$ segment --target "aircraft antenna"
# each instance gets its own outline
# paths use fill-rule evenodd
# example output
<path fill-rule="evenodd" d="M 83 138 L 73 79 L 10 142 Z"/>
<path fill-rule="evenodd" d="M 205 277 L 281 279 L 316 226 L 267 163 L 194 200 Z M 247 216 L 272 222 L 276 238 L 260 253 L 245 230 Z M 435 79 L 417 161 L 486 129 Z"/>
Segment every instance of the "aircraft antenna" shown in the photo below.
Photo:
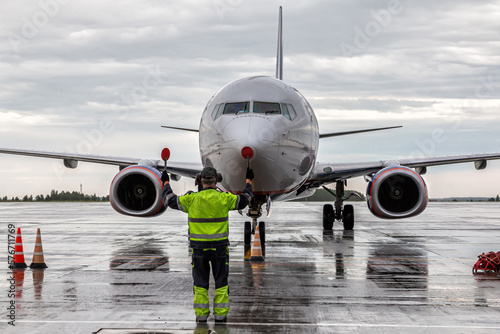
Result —
<path fill-rule="evenodd" d="M 279 13 L 278 34 L 278 41 L 277 52 L 276 73 L 276 78 L 280 80 L 283 80 L 283 50 L 282 29 L 282 6 L 280 6 L 279 9 Z"/>

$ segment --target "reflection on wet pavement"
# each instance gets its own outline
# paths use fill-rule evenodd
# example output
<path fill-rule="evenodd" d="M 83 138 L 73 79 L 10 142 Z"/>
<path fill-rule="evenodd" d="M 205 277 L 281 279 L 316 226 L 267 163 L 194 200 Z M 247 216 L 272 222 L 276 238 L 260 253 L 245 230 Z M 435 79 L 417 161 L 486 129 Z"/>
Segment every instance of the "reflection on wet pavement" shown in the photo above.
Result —
<path fill-rule="evenodd" d="M 143 234 L 136 237 L 129 237 L 115 242 L 117 248 L 110 262 L 110 269 L 115 270 L 169 270 L 168 264 L 169 260 L 162 248 L 161 241 L 160 239 L 155 239 L 153 234 Z"/>
<path fill-rule="evenodd" d="M 197 326 L 194 320 L 191 263 L 186 234 L 186 216 L 179 212 L 168 212 L 161 217 L 142 219 L 119 216 L 108 206 L 100 204 L 51 204 L 57 207 L 35 206 L 24 203 L 9 204 L 7 209 L 0 207 L 4 220 L 22 228 L 26 240 L 34 240 L 37 226 L 43 230 L 45 259 L 50 268 L 43 270 L 4 270 L 5 279 L 0 282 L 0 289 L 8 291 L 8 279 L 12 274 L 16 289 L 16 328 L 10 328 L 4 320 L 0 331 L 10 333 L 30 332 L 34 327 L 40 333 L 90 333 L 103 329 L 98 333 L 301 333 L 364 332 L 377 333 L 426 332 L 495 333 L 500 331 L 500 323 L 497 319 L 500 308 L 500 277 L 496 274 L 471 275 L 471 268 L 480 253 L 491 250 L 500 251 L 500 206 L 482 204 L 460 205 L 431 203 L 425 213 L 413 219 L 387 221 L 374 218 L 362 204 L 355 205 L 357 224 L 354 231 L 345 231 L 336 225 L 333 231 L 323 232 L 321 222 L 321 203 L 277 203 L 272 216 L 266 219 L 267 234 L 266 262 L 260 263 L 244 262 L 243 225 L 245 218 L 235 214 L 230 216 L 231 241 L 229 322 L 223 326 L 215 325 L 212 317 L 205 326 Z M 33 246 L 25 241 L 25 250 Z M 5 248 L 0 256 L 7 256 Z"/>

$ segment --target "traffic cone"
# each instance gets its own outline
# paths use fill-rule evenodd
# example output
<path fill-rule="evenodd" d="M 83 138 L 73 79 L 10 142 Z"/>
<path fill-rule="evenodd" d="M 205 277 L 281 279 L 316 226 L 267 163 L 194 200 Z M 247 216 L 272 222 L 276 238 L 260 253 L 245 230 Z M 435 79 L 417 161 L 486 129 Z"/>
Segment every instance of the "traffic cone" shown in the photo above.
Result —
<path fill-rule="evenodd" d="M 43 269 L 47 268 L 47 266 L 44 261 L 44 258 L 42 244 L 40 228 L 38 228 L 37 233 L 35 246 L 33 256 L 32 262 L 30 266 L 30 268 L 35 269 Z"/>
<path fill-rule="evenodd" d="M 259 224 L 257 224 L 255 228 L 254 242 L 253 245 L 250 258 L 249 261 L 264 261 L 264 259 L 261 246 L 260 235 L 259 228 Z"/>
<path fill-rule="evenodd" d="M 25 262 L 25 259 L 23 249 L 21 233 L 21 229 L 19 228 L 18 227 L 17 233 L 15 247 L 15 252 L 13 261 L 12 268 L 17 269 L 27 268 L 27 266 Z"/>

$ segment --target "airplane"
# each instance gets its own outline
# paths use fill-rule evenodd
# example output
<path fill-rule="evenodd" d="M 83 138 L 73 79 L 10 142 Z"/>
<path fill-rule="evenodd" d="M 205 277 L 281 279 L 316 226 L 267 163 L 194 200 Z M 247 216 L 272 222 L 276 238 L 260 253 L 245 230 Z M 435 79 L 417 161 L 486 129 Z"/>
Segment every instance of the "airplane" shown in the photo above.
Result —
<path fill-rule="evenodd" d="M 343 203 L 353 194 L 346 194 L 345 186 L 348 179 L 363 176 L 368 183 L 367 192 L 367 205 L 372 214 L 383 219 L 397 219 L 415 216 L 423 212 L 428 204 L 427 186 L 422 177 L 431 166 L 470 162 L 474 162 L 475 168 L 479 170 L 486 168 L 488 160 L 500 159 L 500 153 L 478 154 L 438 157 L 429 157 L 355 163 L 343 162 L 320 163 L 317 159 L 320 139 L 397 128 L 401 126 L 357 130 L 321 134 L 313 108 L 301 93 L 283 80 L 282 7 L 279 7 L 278 42 L 275 78 L 267 76 L 252 76 L 233 81 L 218 91 L 208 102 L 202 114 L 199 129 L 164 126 L 171 129 L 198 132 L 201 163 L 169 162 L 169 151 L 165 149 L 161 160 L 112 157 L 1 148 L 0 153 L 58 159 L 62 159 L 66 168 L 77 168 L 78 161 L 119 166 L 119 171 L 110 184 L 110 203 L 115 210 L 122 214 L 139 217 L 151 217 L 163 213 L 166 209 L 162 198 L 163 184 L 160 179 L 165 168 L 174 182 L 185 176 L 194 179 L 206 165 L 214 168 L 224 176 L 219 184 L 221 190 L 237 194 L 244 189 L 246 167 L 251 166 L 256 176 L 253 183 L 254 197 L 246 214 L 252 221 L 246 221 L 244 229 L 244 244 L 250 245 L 252 235 L 258 223 L 263 250 L 265 247 L 265 223 L 260 220 L 265 207 L 268 215 L 273 202 L 308 197 L 321 187 L 335 183 L 335 192 L 329 190 L 335 197 L 333 204 L 325 204 L 323 208 L 323 230 L 332 230 L 334 221 L 342 221 L 344 230 L 352 230 L 354 226 L 354 206 Z"/>

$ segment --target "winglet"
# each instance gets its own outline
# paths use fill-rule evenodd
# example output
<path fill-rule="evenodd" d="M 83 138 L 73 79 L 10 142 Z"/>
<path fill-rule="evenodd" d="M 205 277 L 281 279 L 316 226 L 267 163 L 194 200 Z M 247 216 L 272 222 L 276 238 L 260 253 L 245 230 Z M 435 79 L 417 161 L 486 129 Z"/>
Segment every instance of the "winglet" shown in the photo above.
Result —
<path fill-rule="evenodd" d="M 283 50 L 282 29 L 282 6 L 280 6 L 279 9 L 279 13 L 278 34 L 278 41 L 277 52 L 276 71 L 276 78 L 280 80 L 283 80 Z"/>

